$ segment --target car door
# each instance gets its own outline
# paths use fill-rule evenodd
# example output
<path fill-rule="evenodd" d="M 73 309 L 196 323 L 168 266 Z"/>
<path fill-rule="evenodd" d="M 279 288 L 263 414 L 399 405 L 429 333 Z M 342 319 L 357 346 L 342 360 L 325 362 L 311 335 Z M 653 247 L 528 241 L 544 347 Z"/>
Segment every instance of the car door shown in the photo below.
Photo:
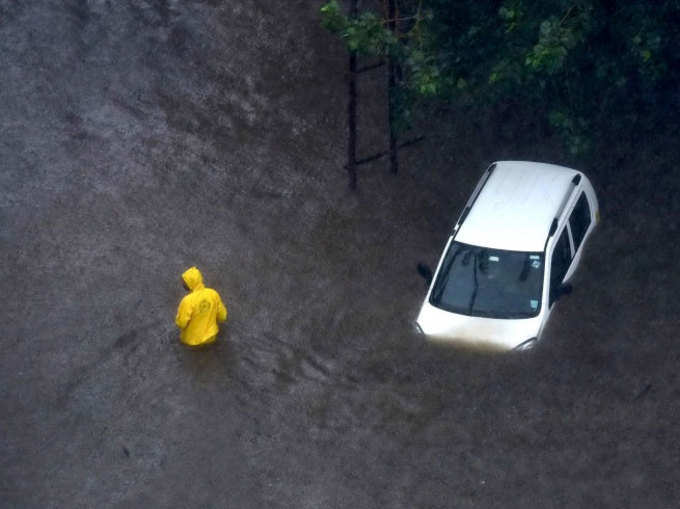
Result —
<path fill-rule="evenodd" d="M 568 226 L 571 236 L 574 256 L 571 267 L 566 276 L 567 280 L 571 278 L 579 263 L 583 251 L 582 247 L 593 224 L 593 218 L 590 204 L 585 192 L 581 191 L 579 197 L 569 215 L 568 222 Z"/>
<path fill-rule="evenodd" d="M 569 217 L 569 225 L 573 240 L 574 248 L 574 252 L 577 253 L 584 239 L 592 221 L 590 208 L 588 202 L 585 192 L 581 192 L 580 196 Z"/>
<path fill-rule="evenodd" d="M 558 290 L 568 272 L 572 262 L 573 254 L 572 245 L 568 228 L 566 224 L 559 235 L 558 239 L 555 243 L 551 254 L 550 263 L 549 300 L 549 307 L 552 307 L 558 296 Z"/>

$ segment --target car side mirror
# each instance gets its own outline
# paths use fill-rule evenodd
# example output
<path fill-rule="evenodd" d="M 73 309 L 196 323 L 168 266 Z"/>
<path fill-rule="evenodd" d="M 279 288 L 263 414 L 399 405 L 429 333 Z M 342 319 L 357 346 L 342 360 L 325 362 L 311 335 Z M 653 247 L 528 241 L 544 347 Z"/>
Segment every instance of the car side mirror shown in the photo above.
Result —
<path fill-rule="evenodd" d="M 417 270 L 420 276 L 424 278 L 427 286 L 429 287 L 432 281 L 433 277 L 433 272 L 429 266 L 423 263 L 418 263 Z"/>
<path fill-rule="evenodd" d="M 563 296 L 568 295 L 572 293 L 573 289 L 572 285 L 569 283 L 565 283 L 563 284 L 562 284 L 557 288 L 555 301 L 559 299 Z"/>
<path fill-rule="evenodd" d="M 550 296 L 550 307 L 558 300 L 563 296 L 571 294 L 573 289 L 572 285 L 568 283 L 560 285 L 553 289 L 551 289 Z"/>

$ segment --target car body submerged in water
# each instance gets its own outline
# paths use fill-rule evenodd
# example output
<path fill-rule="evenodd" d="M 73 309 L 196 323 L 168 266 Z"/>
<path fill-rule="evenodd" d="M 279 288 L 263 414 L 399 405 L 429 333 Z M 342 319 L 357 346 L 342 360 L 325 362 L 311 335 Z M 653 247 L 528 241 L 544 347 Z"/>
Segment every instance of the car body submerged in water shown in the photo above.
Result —
<path fill-rule="evenodd" d="M 416 328 L 429 339 L 465 345 L 507 350 L 532 348 L 539 339 L 556 301 L 572 289 L 568 283 L 580 261 L 584 246 L 599 219 L 599 206 L 593 187 L 585 175 L 579 171 L 551 164 L 517 161 L 501 161 L 493 164 L 486 170 L 468 201 L 448 240 L 438 264 L 416 322 Z"/>

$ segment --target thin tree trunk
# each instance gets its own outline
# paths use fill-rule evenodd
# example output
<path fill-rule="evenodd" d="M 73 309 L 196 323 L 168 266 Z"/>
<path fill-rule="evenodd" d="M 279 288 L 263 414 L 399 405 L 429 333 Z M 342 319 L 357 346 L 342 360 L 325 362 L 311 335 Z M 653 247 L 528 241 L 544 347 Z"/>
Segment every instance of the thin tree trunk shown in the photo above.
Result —
<path fill-rule="evenodd" d="M 388 117 L 389 139 L 389 147 L 390 169 L 393 174 L 398 173 L 398 143 L 395 125 L 396 82 L 397 66 L 391 56 L 388 56 Z M 396 32 L 396 0 L 387 0 L 388 12 L 387 11 L 388 23 L 388 27 L 392 32 Z"/>
<path fill-rule="evenodd" d="M 348 115 L 348 159 L 347 168 L 349 179 L 349 188 L 354 191 L 357 187 L 356 138 L 357 137 L 356 128 L 357 92 L 356 80 L 357 74 L 357 56 L 355 51 L 350 51 L 349 62 L 349 92 Z M 351 0 L 350 11 L 350 17 L 356 17 L 358 10 L 358 0 Z"/>

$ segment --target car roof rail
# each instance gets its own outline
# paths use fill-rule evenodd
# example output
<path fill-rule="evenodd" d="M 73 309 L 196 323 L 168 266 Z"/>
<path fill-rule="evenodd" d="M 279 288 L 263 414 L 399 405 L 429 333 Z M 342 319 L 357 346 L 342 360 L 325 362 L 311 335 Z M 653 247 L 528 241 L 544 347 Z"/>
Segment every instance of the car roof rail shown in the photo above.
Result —
<path fill-rule="evenodd" d="M 493 162 L 485 171 L 468 201 L 464 209 L 454 227 L 453 230 L 455 232 L 459 230 L 470 211 L 474 203 L 481 192 L 484 186 L 488 181 L 495 168 L 497 163 Z"/>
<path fill-rule="evenodd" d="M 565 195 L 551 224 L 548 235 L 548 238 L 552 237 L 555 233 L 557 229 L 558 223 L 558 219 L 561 215 L 575 189 L 581 181 L 581 175 L 582 174 L 578 173 L 572 178 L 571 182 L 572 186 L 569 190 Z"/>
<path fill-rule="evenodd" d="M 457 223 L 459 226 L 462 225 L 462 224 L 469 213 L 471 209 L 471 206 L 466 206 L 463 211 Z"/>

